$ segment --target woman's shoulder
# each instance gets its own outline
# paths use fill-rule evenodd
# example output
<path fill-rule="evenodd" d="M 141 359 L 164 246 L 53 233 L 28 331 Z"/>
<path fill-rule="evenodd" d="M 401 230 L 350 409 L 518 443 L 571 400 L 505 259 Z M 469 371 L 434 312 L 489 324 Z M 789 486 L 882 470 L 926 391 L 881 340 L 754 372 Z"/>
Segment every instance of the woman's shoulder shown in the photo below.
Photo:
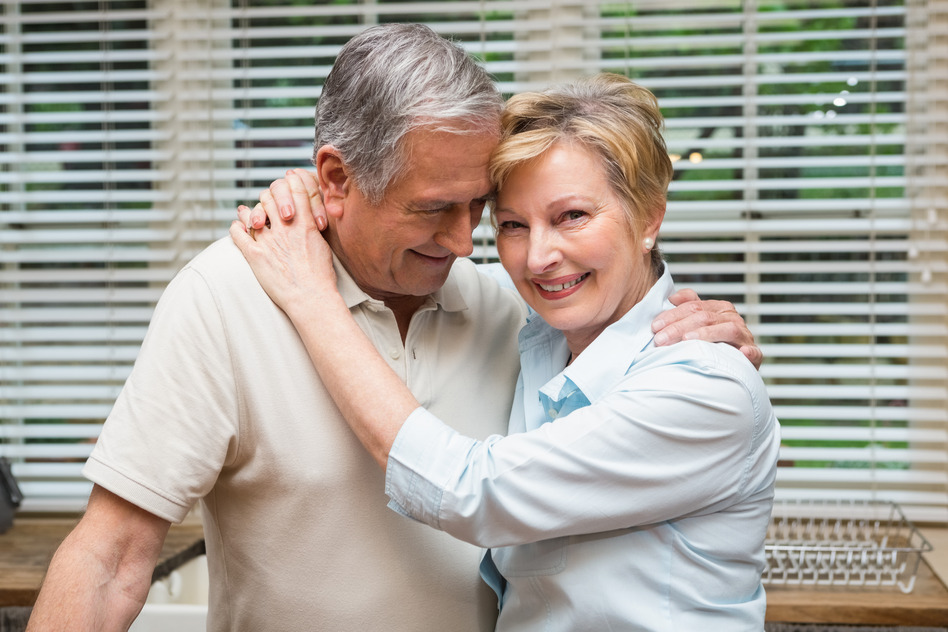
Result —
<path fill-rule="evenodd" d="M 712 343 L 701 341 L 685 341 L 664 347 L 651 347 L 642 353 L 630 367 L 619 386 L 630 391 L 664 393 L 670 396 L 700 399 L 706 397 L 722 404 L 730 400 L 737 407 L 750 407 L 757 418 L 772 417 L 772 409 L 765 384 L 759 372 L 747 358 L 737 349 L 724 343 Z"/>
<path fill-rule="evenodd" d="M 754 366 L 737 348 L 725 343 L 713 343 L 697 340 L 691 340 L 660 347 L 650 347 L 642 353 L 629 370 L 634 372 L 652 370 L 661 367 L 691 371 L 698 371 L 732 376 L 736 379 L 763 383 L 759 372 Z"/>

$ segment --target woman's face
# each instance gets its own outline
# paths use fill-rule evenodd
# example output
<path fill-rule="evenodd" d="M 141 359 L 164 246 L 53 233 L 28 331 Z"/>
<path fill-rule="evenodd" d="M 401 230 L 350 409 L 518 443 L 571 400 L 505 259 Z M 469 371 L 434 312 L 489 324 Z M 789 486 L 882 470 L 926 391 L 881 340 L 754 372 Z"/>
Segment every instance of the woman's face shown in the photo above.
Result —
<path fill-rule="evenodd" d="M 620 318 L 645 295 L 654 282 L 647 251 L 640 240 L 647 236 L 656 238 L 659 226 L 658 220 L 635 241 L 625 210 L 613 192 L 597 157 L 579 144 L 558 143 L 536 159 L 522 164 L 511 172 L 497 198 L 495 217 L 498 228 L 497 245 L 502 262 L 524 299 L 548 324 L 564 332 L 573 355 L 577 355 L 608 326 Z"/>

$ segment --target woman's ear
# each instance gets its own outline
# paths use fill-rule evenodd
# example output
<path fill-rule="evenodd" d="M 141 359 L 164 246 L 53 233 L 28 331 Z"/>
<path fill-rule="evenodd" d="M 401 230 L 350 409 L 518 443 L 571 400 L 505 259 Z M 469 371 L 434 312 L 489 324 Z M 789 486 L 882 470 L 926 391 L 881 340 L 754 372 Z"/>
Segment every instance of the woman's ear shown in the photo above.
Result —
<path fill-rule="evenodd" d="M 345 204 L 345 200 L 351 189 L 351 183 L 347 167 L 343 161 L 340 153 L 334 146 L 324 145 L 317 150 L 315 165 L 322 199 L 328 216 L 337 218 L 342 215 Z"/>
<path fill-rule="evenodd" d="M 650 217 L 643 236 L 652 239 L 652 243 L 657 243 L 658 236 L 664 217 L 666 210 L 666 206 L 662 205 L 661 207 L 653 210 Z"/>

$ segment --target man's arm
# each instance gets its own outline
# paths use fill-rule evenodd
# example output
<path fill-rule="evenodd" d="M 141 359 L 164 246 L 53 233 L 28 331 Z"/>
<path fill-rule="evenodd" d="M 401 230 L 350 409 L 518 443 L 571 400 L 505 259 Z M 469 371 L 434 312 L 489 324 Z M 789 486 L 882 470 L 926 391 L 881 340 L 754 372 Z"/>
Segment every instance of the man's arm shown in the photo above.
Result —
<path fill-rule="evenodd" d="M 171 523 L 134 505 L 97 485 L 92 490 L 86 512 L 76 527 L 62 543 L 53 557 L 27 627 L 27 632 L 68 631 L 126 631 L 138 615 L 147 596 L 153 571 Z"/>
<path fill-rule="evenodd" d="M 743 318 L 736 310 L 733 304 L 727 301 L 713 300 L 701 300 L 692 289 L 683 289 L 672 295 L 669 299 L 676 307 L 665 311 L 658 315 L 652 324 L 652 331 L 656 333 L 655 344 L 661 346 L 673 344 L 682 340 L 702 340 L 710 342 L 725 342 L 738 349 L 759 369 L 763 359 L 763 353 L 756 343 L 754 337 Z"/>

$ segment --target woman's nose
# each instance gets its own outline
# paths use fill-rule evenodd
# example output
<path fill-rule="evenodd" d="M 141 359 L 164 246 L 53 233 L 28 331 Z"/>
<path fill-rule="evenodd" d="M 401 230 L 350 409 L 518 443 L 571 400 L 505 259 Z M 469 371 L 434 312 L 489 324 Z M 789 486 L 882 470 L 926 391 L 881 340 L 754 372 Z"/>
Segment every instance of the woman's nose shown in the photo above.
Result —
<path fill-rule="evenodd" d="M 560 250 L 558 236 L 552 231 L 545 230 L 541 231 L 531 231 L 529 243 L 529 249 L 527 263 L 529 270 L 534 274 L 540 274 L 553 269 L 561 262 L 562 258 Z"/>

